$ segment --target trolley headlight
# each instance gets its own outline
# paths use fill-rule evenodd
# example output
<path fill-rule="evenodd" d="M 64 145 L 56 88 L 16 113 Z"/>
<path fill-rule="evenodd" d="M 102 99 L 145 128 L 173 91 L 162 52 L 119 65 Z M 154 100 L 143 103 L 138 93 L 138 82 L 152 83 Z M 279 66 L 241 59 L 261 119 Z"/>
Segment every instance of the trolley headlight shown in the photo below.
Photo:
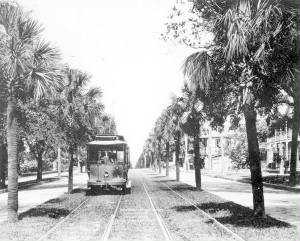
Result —
<path fill-rule="evenodd" d="M 104 174 L 104 177 L 108 177 L 109 175 L 110 174 L 106 171 Z"/>

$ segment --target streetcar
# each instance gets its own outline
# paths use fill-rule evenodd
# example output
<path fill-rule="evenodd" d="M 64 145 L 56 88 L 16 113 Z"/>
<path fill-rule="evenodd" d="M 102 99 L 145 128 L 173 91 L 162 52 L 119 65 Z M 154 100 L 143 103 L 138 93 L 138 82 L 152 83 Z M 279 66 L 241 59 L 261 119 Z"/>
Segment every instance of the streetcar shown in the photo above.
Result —
<path fill-rule="evenodd" d="M 131 189 L 131 183 L 128 177 L 128 172 L 130 165 L 130 161 L 129 148 L 123 136 L 119 135 L 99 135 L 101 136 L 96 136 L 94 141 L 87 143 L 87 170 L 89 179 L 87 183 L 88 188 L 95 192 L 96 191 L 116 189 L 121 189 L 125 195 L 125 193 L 130 193 Z"/>

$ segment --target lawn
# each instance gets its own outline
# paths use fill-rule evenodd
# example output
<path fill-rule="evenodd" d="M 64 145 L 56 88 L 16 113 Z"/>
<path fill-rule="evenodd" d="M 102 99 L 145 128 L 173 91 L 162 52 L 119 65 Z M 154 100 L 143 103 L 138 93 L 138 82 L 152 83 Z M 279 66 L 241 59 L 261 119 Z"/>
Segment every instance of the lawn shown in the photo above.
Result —
<path fill-rule="evenodd" d="M 84 200 L 86 199 L 86 194 L 85 190 L 80 189 L 76 189 L 72 194 L 64 194 L 58 197 L 59 198 L 52 199 L 25 212 L 19 215 L 19 221 L 15 224 L 11 224 L 7 222 L 1 223 L 0 230 L 1 235 L 0 240 L 16 240 L 29 241 L 36 240 L 49 230 L 53 226 L 63 218 L 66 216 Z"/>
<path fill-rule="evenodd" d="M 248 241 L 293 241 L 298 241 L 300 236 L 297 227 L 269 216 L 262 219 L 253 217 L 253 210 L 230 201 L 228 201 L 210 193 L 205 191 L 199 191 L 189 185 L 172 181 L 167 182 L 162 179 L 161 181 L 171 187 L 183 196 L 193 201 L 196 205 L 198 207 L 208 213 L 214 218 L 221 223 L 243 238 Z M 200 212 L 195 207 L 188 203 L 178 205 L 173 205 L 169 208 L 175 212 L 180 213 L 188 213 L 193 216 L 196 213 L 201 216 Z M 171 191 L 165 186 L 163 185 L 159 188 L 164 192 L 168 192 L 173 195 Z M 159 180 L 155 181 L 159 183 Z"/>

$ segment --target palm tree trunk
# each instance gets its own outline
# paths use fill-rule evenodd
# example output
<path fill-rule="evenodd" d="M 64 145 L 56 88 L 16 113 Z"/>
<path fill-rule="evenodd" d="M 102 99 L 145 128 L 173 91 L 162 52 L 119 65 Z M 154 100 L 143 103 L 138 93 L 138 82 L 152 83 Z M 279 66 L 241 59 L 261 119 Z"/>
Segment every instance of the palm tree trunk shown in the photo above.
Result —
<path fill-rule="evenodd" d="M 169 148 L 170 150 L 169 142 L 167 142 L 166 145 L 166 176 L 169 176 Z"/>
<path fill-rule="evenodd" d="M 264 195 L 263 190 L 263 186 L 260 160 L 258 140 L 257 136 L 256 121 L 257 115 L 255 110 L 253 106 L 246 104 L 244 108 L 244 113 L 246 125 L 247 138 L 248 142 L 248 149 L 250 165 L 251 179 L 252 188 L 253 196 L 253 205 L 254 215 L 260 217 L 265 217 Z"/>
<path fill-rule="evenodd" d="M 73 190 L 73 150 L 71 150 L 69 151 L 70 157 L 69 165 L 68 176 L 68 193 L 71 193 Z"/>
<path fill-rule="evenodd" d="M 157 164 L 155 159 L 154 156 L 153 152 L 151 151 L 150 153 L 153 164 L 154 171 L 156 172 L 157 168 Z"/>
<path fill-rule="evenodd" d="M 41 151 L 39 153 L 38 151 L 37 162 L 37 182 L 43 181 L 42 180 L 43 164 L 42 155 L 43 157 L 43 155 Z"/>
<path fill-rule="evenodd" d="M 8 156 L 8 201 L 7 205 L 8 219 L 9 222 L 16 222 L 18 218 L 18 171 L 17 148 L 17 135 L 18 131 L 17 118 L 15 113 L 16 109 L 16 101 L 14 97 L 8 97 L 7 116 L 7 134 Z"/>
<path fill-rule="evenodd" d="M 163 173 L 162 172 L 161 160 L 158 161 L 159 174 Z"/>
<path fill-rule="evenodd" d="M 299 126 L 299 97 L 300 99 L 299 92 L 299 71 L 296 71 L 295 80 L 296 81 L 295 86 L 294 106 L 293 120 L 292 125 L 292 133 L 291 150 L 290 169 L 290 176 L 289 181 L 291 185 L 295 185 L 296 183 L 296 179 L 297 159 L 298 144 Z"/>
<path fill-rule="evenodd" d="M 194 151 L 194 161 L 195 175 L 195 179 L 196 187 L 197 189 L 201 189 L 201 173 L 200 160 L 199 145 L 200 137 L 199 139 L 200 129 L 200 125 L 197 121 L 197 123 L 195 123 L 195 130 L 193 143 Z"/>
<path fill-rule="evenodd" d="M 178 132 L 176 133 L 177 137 L 176 135 L 175 152 L 175 156 L 176 172 L 176 181 L 179 181 L 180 179 L 180 165 L 179 161 L 180 147 L 180 132 Z"/>
<path fill-rule="evenodd" d="M 78 169 L 80 169 L 80 164 L 79 157 L 80 159 L 79 151 L 79 147 L 77 147 L 76 152 L 77 166 Z"/>
<path fill-rule="evenodd" d="M 159 174 L 163 173 L 162 172 L 162 159 L 161 146 L 161 142 L 160 140 L 158 147 L 158 153 L 159 159 L 158 160 Z"/>
<path fill-rule="evenodd" d="M 58 149 L 57 158 L 57 166 L 58 176 L 60 179 L 61 175 L 61 148 L 59 145 Z"/>
<path fill-rule="evenodd" d="M 184 134 L 185 146 L 185 150 L 184 155 L 185 165 L 186 171 L 189 171 L 190 167 L 190 165 L 188 157 L 188 135 L 186 134 Z"/>
<path fill-rule="evenodd" d="M 2 143 L 0 146 L 0 188 L 4 188 L 5 186 L 5 176 L 7 157 L 7 150 L 5 144 Z"/>

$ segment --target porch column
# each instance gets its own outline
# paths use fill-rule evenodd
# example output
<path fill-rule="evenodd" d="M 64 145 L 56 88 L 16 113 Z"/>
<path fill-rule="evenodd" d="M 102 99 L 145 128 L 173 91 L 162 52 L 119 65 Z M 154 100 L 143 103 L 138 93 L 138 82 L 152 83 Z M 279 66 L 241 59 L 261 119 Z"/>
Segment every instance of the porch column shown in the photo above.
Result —
<path fill-rule="evenodd" d="M 223 144 L 224 140 L 223 135 L 224 134 L 220 133 L 220 141 L 221 157 L 221 171 L 223 175 L 224 172 L 224 142 Z"/>
<path fill-rule="evenodd" d="M 284 161 L 283 156 L 284 158 L 285 153 L 283 153 L 283 143 L 280 143 L 279 146 L 279 156 L 281 157 L 279 169 L 279 172 L 282 176 L 284 173 Z"/>
<path fill-rule="evenodd" d="M 207 143 L 208 153 L 208 157 L 210 165 L 210 169 L 213 169 L 212 156 L 212 132 L 210 128 L 209 127 L 208 132 L 209 130 Z"/>

